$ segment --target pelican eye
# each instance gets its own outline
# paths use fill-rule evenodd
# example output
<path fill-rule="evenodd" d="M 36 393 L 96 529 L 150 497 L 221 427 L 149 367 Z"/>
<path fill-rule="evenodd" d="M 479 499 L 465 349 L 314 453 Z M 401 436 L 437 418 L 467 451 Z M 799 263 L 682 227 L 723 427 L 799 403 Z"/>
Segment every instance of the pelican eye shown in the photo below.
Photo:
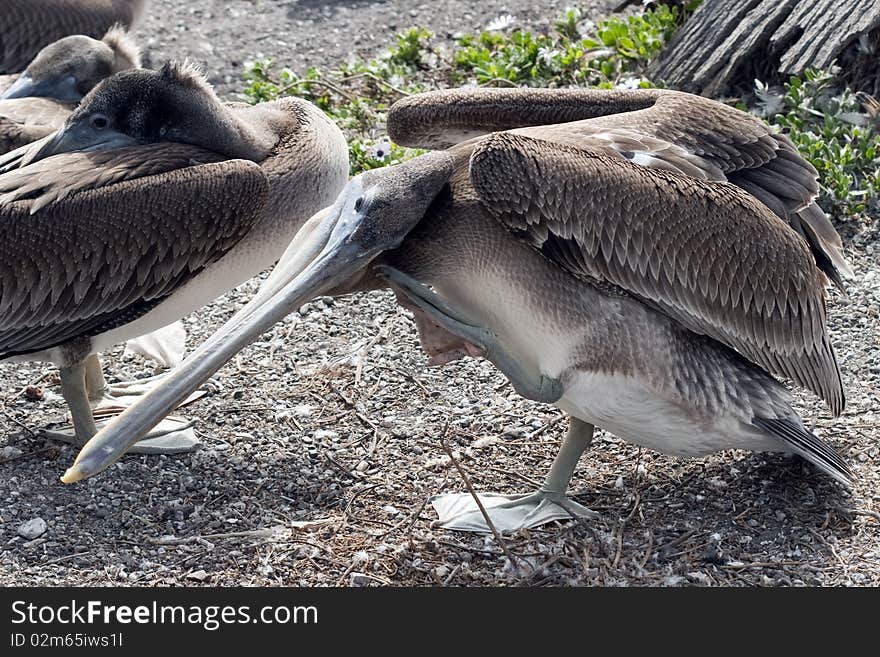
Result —
<path fill-rule="evenodd" d="M 95 114 L 90 117 L 90 123 L 91 127 L 97 130 L 103 130 L 109 126 L 109 119 L 105 115 L 101 114 Z"/>
<path fill-rule="evenodd" d="M 363 206 L 364 201 L 364 197 L 360 196 L 355 202 L 354 207 L 355 212 L 359 212 Z"/>

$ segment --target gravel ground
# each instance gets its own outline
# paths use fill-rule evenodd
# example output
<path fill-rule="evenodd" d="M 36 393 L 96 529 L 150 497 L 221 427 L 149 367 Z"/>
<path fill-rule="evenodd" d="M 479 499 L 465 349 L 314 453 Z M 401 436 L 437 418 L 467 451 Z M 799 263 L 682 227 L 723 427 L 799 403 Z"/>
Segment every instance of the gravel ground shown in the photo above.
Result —
<path fill-rule="evenodd" d="M 877 419 L 880 406 L 880 234 L 876 228 L 848 225 L 844 236 L 857 274 L 846 300 L 833 292 L 828 315 L 848 394 L 847 413 L 835 419 L 813 398 L 799 396 L 799 410 L 853 465 L 858 484 L 849 493 L 797 459 L 735 451 L 688 462 L 641 450 L 601 431 L 572 481 L 579 501 L 601 513 L 600 521 L 558 523 L 510 537 L 504 547 L 515 556 L 513 566 L 494 538 L 436 530 L 427 497 L 465 488 L 440 445 L 443 436 L 479 490 L 528 491 L 546 472 L 566 428 L 559 411 L 520 399 L 486 361 L 460 361 L 442 369 L 426 368 L 410 318 L 386 293 L 312 302 L 242 353 L 213 379 L 211 394 L 184 410 L 197 420 L 203 449 L 180 457 L 128 456 L 103 475 L 76 486 L 63 486 L 57 479 L 75 455 L 73 448 L 37 437 L 32 431 L 65 412 L 52 366 L 0 364 L 0 383 L 5 392 L 0 443 L 0 585 L 626 585 L 880 585 L 880 486 Z M 532 27 L 556 13 L 552 3 L 483 3 L 341 2 L 324 9 L 318 2 L 154 2 L 140 35 L 151 62 L 187 55 L 208 61 L 207 70 L 227 95 L 234 94 L 239 63 L 258 50 L 299 66 L 337 63 L 354 51 L 374 55 L 397 29 L 418 22 L 440 33 L 479 28 L 497 15 L 510 12 Z M 186 320 L 192 342 L 201 341 L 245 302 L 257 287 L 254 281 Z M 153 374 L 153 367 L 119 349 L 105 359 L 110 380 Z"/>
<path fill-rule="evenodd" d="M 146 65 L 155 65 L 169 58 L 189 58 L 201 64 L 211 82 L 221 94 L 232 95 L 239 91 L 243 63 L 254 58 L 268 56 L 302 74 L 309 66 L 331 66 L 343 63 L 353 56 L 375 56 L 391 46 L 396 32 L 414 25 L 424 26 L 439 36 L 451 38 L 455 33 L 480 31 L 494 18 L 510 14 L 517 18 L 517 24 L 547 30 L 551 22 L 571 2 L 560 0 L 520 2 L 444 0 L 440 2 L 369 0 L 309 0 L 289 1 L 247 0 L 211 1 L 150 0 L 151 7 L 137 34 L 144 51 Z M 615 0 L 599 0 L 589 3 L 596 17 L 607 15 Z"/>

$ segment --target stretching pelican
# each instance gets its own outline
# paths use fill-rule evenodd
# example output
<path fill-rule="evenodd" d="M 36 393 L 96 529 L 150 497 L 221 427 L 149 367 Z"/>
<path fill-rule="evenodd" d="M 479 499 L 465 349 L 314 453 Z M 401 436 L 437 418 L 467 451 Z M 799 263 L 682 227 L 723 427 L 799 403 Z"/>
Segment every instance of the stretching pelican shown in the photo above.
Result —
<path fill-rule="evenodd" d="M 672 91 L 463 90 L 414 96 L 392 107 L 388 131 L 399 144 L 445 148 L 391 168 L 367 172 L 351 180 L 333 206 L 306 225 L 256 297 L 192 355 L 165 382 L 94 437 L 62 479 L 70 483 L 102 470 L 230 357 L 287 314 L 315 296 L 390 286 L 415 314 L 425 349 L 445 360 L 466 353 L 482 355 L 498 366 L 521 395 L 558 406 L 571 417 L 571 427 L 542 489 L 528 496 L 484 496 L 483 502 L 498 529 L 509 530 L 592 513 L 564 495 L 573 472 L 597 425 L 628 441 L 670 454 L 693 457 L 731 448 L 796 453 L 846 485 L 851 473 L 841 457 L 806 428 L 790 405 L 790 393 L 771 374 L 788 377 L 825 399 L 835 414 L 844 408 L 843 385 L 826 328 L 824 286 L 847 272 L 840 239 L 815 202 L 818 175 L 784 136 L 775 134 L 754 117 L 711 100 Z M 434 500 L 446 527 L 484 532 L 486 524 L 469 495 L 455 495 Z"/>
<path fill-rule="evenodd" d="M 103 397 L 105 386 L 97 354 L 113 345 L 167 326 L 274 264 L 306 219 L 333 200 L 348 177 L 348 150 L 342 133 L 321 111 L 306 101 L 290 98 L 254 106 L 222 103 L 199 73 L 186 65 L 167 64 L 160 71 L 132 70 L 119 73 L 96 86 L 57 132 L 0 160 L 0 215 L 0 358 L 53 361 L 60 367 L 63 393 L 70 408 L 77 440 L 85 442 L 97 431 L 89 401 Z M 141 451 L 177 451 L 193 447 L 161 437 L 140 445 Z"/>

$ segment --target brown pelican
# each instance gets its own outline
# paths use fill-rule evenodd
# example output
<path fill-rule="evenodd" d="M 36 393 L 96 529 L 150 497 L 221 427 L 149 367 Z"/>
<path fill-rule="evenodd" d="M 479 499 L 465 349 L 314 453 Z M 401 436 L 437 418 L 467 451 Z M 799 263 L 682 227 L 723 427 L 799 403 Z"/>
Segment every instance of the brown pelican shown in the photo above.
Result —
<path fill-rule="evenodd" d="M 140 66 L 140 52 L 124 28 L 114 25 L 100 41 L 83 35 L 69 36 L 45 47 L 21 75 L 0 76 L 0 154 L 4 153 L 48 135 L 61 127 L 77 103 L 101 80 L 117 72 Z M 174 366 L 182 360 L 185 347 L 186 333 L 181 323 L 177 322 L 145 336 L 140 336 L 127 343 L 126 350 L 143 355 L 165 367 Z M 141 390 L 143 383 L 117 383 L 114 387 L 128 396 Z M 65 431 L 55 437 L 66 437 L 69 432 Z"/>
<path fill-rule="evenodd" d="M 62 387 L 79 441 L 89 439 L 97 429 L 88 402 L 102 395 L 104 384 L 96 354 L 113 345 L 172 323 L 262 271 L 277 260 L 304 220 L 333 200 L 348 178 L 347 146 L 340 130 L 319 110 L 308 102 L 290 98 L 254 106 L 222 103 L 204 79 L 192 68 L 168 63 L 160 71 L 128 70 L 105 80 L 87 96 L 58 132 L 0 159 L 0 194 L 0 358 L 54 361 L 61 369 Z M 142 447 L 142 451 L 173 450 L 176 444 L 163 439 Z"/>
<path fill-rule="evenodd" d="M 117 72 L 140 66 L 140 55 L 137 47 L 124 30 L 114 26 L 100 41 L 83 35 L 66 37 L 43 48 L 20 76 L 0 76 L 0 154 L 37 140 L 60 128 L 78 102 L 103 79 Z"/>
<path fill-rule="evenodd" d="M 70 483 L 103 469 L 224 362 L 283 316 L 314 296 L 390 285 L 414 312 L 425 349 L 438 355 L 480 354 L 492 361 L 524 396 L 556 405 L 571 416 L 571 427 L 542 489 L 528 496 L 484 496 L 484 504 L 498 529 L 510 530 L 592 512 L 564 496 L 575 466 L 599 425 L 625 440 L 670 454 L 693 457 L 731 448 L 796 453 L 844 484 L 851 475 L 840 455 L 805 428 L 790 404 L 790 393 L 771 374 L 788 377 L 825 399 L 836 414 L 844 408 L 843 386 L 825 323 L 824 285 L 845 269 L 840 239 L 815 203 L 817 174 L 787 139 L 750 115 L 705 98 L 663 90 L 616 91 L 474 90 L 417 95 L 391 108 L 388 131 L 398 143 L 442 147 L 466 137 L 473 139 L 390 168 L 367 172 L 351 180 L 333 206 L 306 225 L 258 295 L 156 389 L 94 437 L 62 479 Z M 485 521 L 468 495 L 434 500 L 446 527 L 485 531 Z"/>
<path fill-rule="evenodd" d="M 98 39 L 116 24 L 128 29 L 140 18 L 146 0 L 1 0 L 0 5 L 0 74 L 16 73 L 24 69 L 43 47 L 66 36 L 83 35 Z"/>

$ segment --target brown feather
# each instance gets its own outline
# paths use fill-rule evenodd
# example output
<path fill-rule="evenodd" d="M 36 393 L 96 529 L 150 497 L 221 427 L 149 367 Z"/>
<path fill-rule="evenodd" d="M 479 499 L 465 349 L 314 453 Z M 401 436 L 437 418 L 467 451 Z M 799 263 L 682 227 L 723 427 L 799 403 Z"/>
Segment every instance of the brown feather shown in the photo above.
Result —
<path fill-rule="evenodd" d="M 788 376 L 825 398 L 836 413 L 842 411 L 844 400 L 840 378 L 825 327 L 824 285 L 805 241 L 750 195 L 731 184 L 699 181 L 657 169 L 644 168 L 608 154 L 601 148 L 576 148 L 510 133 L 498 133 L 481 141 L 473 150 L 470 168 L 471 182 L 488 210 L 512 230 L 539 238 L 533 227 L 537 222 L 555 238 L 572 242 L 582 249 L 587 267 L 573 268 L 570 254 L 557 259 L 575 275 L 609 281 L 653 303 L 692 330 L 710 335 L 775 373 Z M 729 288 L 724 293 L 710 292 L 710 276 Z M 553 259 L 557 249 L 541 241 L 535 244 Z M 737 271 L 733 276 L 727 271 L 735 258 Z M 791 313 L 778 310 L 790 303 Z M 631 265 L 646 260 L 646 268 Z M 637 243 L 639 253 L 628 252 Z"/>
<path fill-rule="evenodd" d="M 239 159 L 161 171 L 156 167 L 139 169 L 141 176 L 119 175 L 114 183 L 96 189 L 82 183 L 62 201 L 47 206 L 35 214 L 31 214 L 32 199 L 6 202 L 0 211 L 0 357 L 46 349 L 82 336 L 91 336 L 133 320 L 229 251 L 248 231 L 264 209 L 268 191 L 267 179 L 257 164 Z"/>
<path fill-rule="evenodd" d="M 22 98 L 14 99 L 0 100 L 0 155 L 35 141 L 55 131 L 63 125 L 73 106 L 69 104 L 46 98 Z"/>
<path fill-rule="evenodd" d="M 458 89 L 417 94 L 396 102 L 388 114 L 388 131 L 394 140 L 405 145 L 433 148 L 453 146 L 452 138 L 463 135 L 472 138 L 505 129 L 551 142 L 580 146 L 586 138 L 594 149 L 597 134 L 617 152 L 641 144 L 643 158 L 631 158 L 644 166 L 674 170 L 698 179 L 726 180 L 748 191 L 806 238 L 805 224 L 818 238 L 808 242 L 818 267 L 842 288 L 842 276 L 852 272 L 844 257 L 842 245 L 827 217 L 815 203 L 819 188 L 817 171 L 801 156 L 787 137 L 771 132 L 770 128 L 754 116 L 702 97 L 666 90 L 523 89 Z"/>

